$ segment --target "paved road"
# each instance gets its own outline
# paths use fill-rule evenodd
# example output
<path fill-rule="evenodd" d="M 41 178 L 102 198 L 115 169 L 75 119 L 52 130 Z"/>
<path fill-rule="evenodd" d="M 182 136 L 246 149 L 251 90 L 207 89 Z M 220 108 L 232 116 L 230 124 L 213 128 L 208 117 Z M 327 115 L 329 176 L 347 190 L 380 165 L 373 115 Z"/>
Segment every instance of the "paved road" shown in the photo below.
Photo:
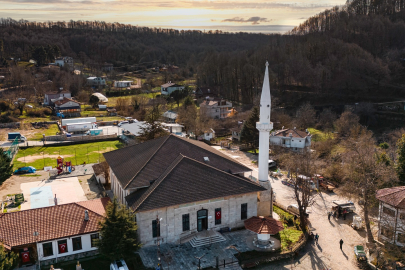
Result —
<path fill-rule="evenodd" d="M 336 220 L 332 218 L 328 222 L 327 212 L 331 210 L 332 200 L 343 199 L 334 193 L 328 193 L 320 192 L 316 199 L 315 203 L 311 208 L 311 213 L 309 219 L 311 226 L 311 231 L 320 235 L 318 244 L 308 245 L 304 253 L 296 260 L 293 263 L 285 261 L 274 264 L 271 264 L 271 269 L 288 269 L 292 266 L 296 269 L 321 269 L 330 268 L 334 270 L 347 269 L 358 269 L 353 250 L 355 245 L 365 245 L 365 231 L 354 231 L 350 226 L 353 216 L 353 214 L 347 216 L 347 220 Z M 276 195 L 277 202 L 286 206 L 295 202 L 293 196 L 293 188 L 287 186 L 282 184 L 280 179 L 271 179 L 271 183 Z M 256 157 L 239 151 L 234 152 L 227 150 L 220 150 L 224 153 L 232 157 L 252 169 L 252 175 L 258 178 L 258 171 L 256 166 L 252 166 L 251 160 Z M 339 242 L 342 238 L 344 243 L 342 252 L 339 247 Z M 269 265 L 257 269 L 269 269 Z"/>

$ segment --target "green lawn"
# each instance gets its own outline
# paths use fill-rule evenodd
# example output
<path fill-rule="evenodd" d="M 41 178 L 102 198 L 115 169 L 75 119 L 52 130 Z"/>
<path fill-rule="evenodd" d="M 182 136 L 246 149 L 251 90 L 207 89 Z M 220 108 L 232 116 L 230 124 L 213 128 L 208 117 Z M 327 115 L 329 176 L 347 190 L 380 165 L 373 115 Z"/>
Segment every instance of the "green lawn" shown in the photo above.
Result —
<path fill-rule="evenodd" d="M 32 147 L 25 149 L 20 149 L 17 154 L 14 160 L 14 169 L 25 166 L 33 166 L 38 170 L 42 170 L 44 166 L 49 166 L 56 167 L 56 159 L 58 155 L 64 157 L 65 161 L 71 161 L 73 165 L 79 165 L 85 163 L 98 163 L 101 158 L 102 160 L 102 153 L 111 151 L 123 147 L 123 145 L 120 141 L 116 140 L 112 141 L 97 142 L 82 144 L 63 146 L 36 147 Z"/>
<path fill-rule="evenodd" d="M 285 229 L 279 233 L 281 243 L 281 247 L 282 251 L 286 251 L 293 243 L 297 242 L 302 234 L 302 231 L 298 230 L 294 228 L 287 228 Z"/>
<path fill-rule="evenodd" d="M 319 141 L 324 141 L 326 140 L 334 137 L 334 134 L 332 133 L 323 132 L 323 131 L 313 128 L 308 128 L 308 131 L 311 133 L 312 137 L 312 141 L 316 142 Z"/>
<path fill-rule="evenodd" d="M 41 141 L 43 137 L 43 133 L 44 134 L 47 136 L 56 135 L 56 133 L 60 131 L 57 125 L 58 124 L 53 124 L 46 128 L 36 129 L 37 132 L 30 136 L 28 136 L 28 140 Z"/>

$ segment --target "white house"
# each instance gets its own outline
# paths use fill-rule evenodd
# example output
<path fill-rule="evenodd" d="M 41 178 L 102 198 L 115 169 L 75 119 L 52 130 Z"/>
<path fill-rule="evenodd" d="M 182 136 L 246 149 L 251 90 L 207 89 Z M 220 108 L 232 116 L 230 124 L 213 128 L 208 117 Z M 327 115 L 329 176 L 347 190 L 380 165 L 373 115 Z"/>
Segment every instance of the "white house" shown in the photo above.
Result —
<path fill-rule="evenodd" d="M 231 127 L 232 136 L 231 134 L 232 140 L 234 140 L 239 141 L 240 143 L 241 137 L 241 133 L 243 125 L 244 124 L 238 124 L 238 127 L 232 128 Z"/>
<path fill-rule="evenodd" d="M 388 188 L 377 190 L 376 197 L 379 201 L 379 222 L 378 239 L 381 241 L 386 241 L 399 246 L 405 246 L 405 186 L 397 186 L 399 187 Z"/>
<path fill-rule="evenodd" d="M 214 138 L 215 138 L 215 130 L 211 128 L 210 129 L 205 131 L 203 135 L 203 139 L 207 141 L 209 141 Z"/>
<path fill-rule="evenodd" d="M 114 81 L 114 87 L 119 88 L 126 88 L 131 87 L 131 83 L 132 85 L 133 81 Z"/>
<path fill-rule="evenodd" d="M 39 263 L 43 266 L 47 266 L 58 262 L 72 260 L 82 257 L 93 256 L 98 253 L 95 243 L 99 238 L 99 222 L 104 220 L 106 206 L 110 200 L 106 198 L 92 200 L 20 211 L 10 213 L 0 214 L 0 238 L 5 246 L 6 250 L 12 251 L 18 254 L 20 258 L 19 267 L 25 267 Z"/>
<path fill-rule="evenodd" d="M 222 99 L 215 99 L 207 98 L 205 101 L 200 104 L 200 108 L 202 111 L 202 113 L 204 113 L 208 116 L 215 119 L 222 119 L 226 118 L 230 114 L 232 106 L 232 103 Z"/>
<path fill-rule="evenodd" d="M 94 86 L 105 86 L 106 84 L 106 82 L 104 78 L 98 77 L 88 77 L 87 80 L 87 85 Z"/>
<path fill-rule="evenodd" d="M 154 245 L 157 239 L 164 243 L 178 243 L 191 240 L 192 245 L 198 245 L 198 239 L 194 239 L 195 235 L 202 231 L 209 230 L 218 238 L 222 238 L 214 232 L 224 228 L 236 228 L 244 226 L 244 220 L 257 214 L 258 192 L 266 190 L 258 184 L 243 176 L 245 172 L 252 171 L 238 162 L 202 142 L 171 135 L 170 135 L 103 154 L 110 167 L 111 188 L 118 200 L 126 205 L 136 212 L 139 239 L 145 246 Z"/>
<path fill-rule="evenodd" d="M 283 129 L 272 132 L 269 137 L 270 144 L 275 145 L 281 146 L 290 149 L 294 151 L 303 151 L 304 149 L 308 149 L 311 145 L 311 134 L 307 131 L 302 131 L 298 130 L 294 127 L 293 129 L 284 129 L 284 126 Z"/>
<path fill-rule="evenodd" d="M 58 91 L 45 93 L 44 101 L 44 105 L 50 105 L 52 104 L 52 100 L 55 99 L 63 98 L 65 97 L 70 99 L 71 97 L 71 92 L 64 90 L 66 91 L 61 90 L 63 91 Z"/>
<path fill-rule="evenodd" d="M 74 62 L 73 63 L 73 58 L 71 57 L 65 56 L 63 57 L 59 57 L 55 59 L 55 65 L 57 65 L 61 67 L 68 66 L 72 68 L 73 68 Z"/>
<path fill-rule="evenodd" d="M 175 123 L 162 123 L 162 126 L 166 128 L 169 132 L 178 135 L 182 135 L 183 133 L 183 127 L 185 126 Z"/>
<path fill-rule="evenodd" d="M 175 83 L 168 82 L 168 83 L 161 85 L 161 94 L 164 95 L 169 95 L 173 92 L 179 90 L 184 90 L 185 87 L 177 84 Z"/>

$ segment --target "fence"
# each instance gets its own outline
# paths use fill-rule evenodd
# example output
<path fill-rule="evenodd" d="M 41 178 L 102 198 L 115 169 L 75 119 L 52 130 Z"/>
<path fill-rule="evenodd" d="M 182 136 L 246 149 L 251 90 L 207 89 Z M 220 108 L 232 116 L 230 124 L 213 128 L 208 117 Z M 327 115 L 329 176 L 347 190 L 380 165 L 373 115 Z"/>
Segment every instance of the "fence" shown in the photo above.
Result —
<path fill-rule="evenodd" d="M 66 146 L 63 142 L 55 145 L 42 147 L 33 147 L 21 148 L 14 160 L 14 167 L 32 166 L 41 171 L 43 167 L 56 167 L 57 163 L 56 159 L 60 156 L 63 157 L 65 162 L 70 161 L 74 165 L 98 163 L 103 160 L 103 153 L 115 150 L 122 147 L 122 142 L 115 140 L 106 141 L 104 140 L 100 142 L 82 143 L 74 145 L 70 144 Z"/>
<path fill-rule="evenodd" d="M 5 153 L 10 159 L 11 160 L 13 160 L 14 157 L 18 151 L 19 147 L 19 141 L 17 137 L 13 142 L 12 144 Z"/>
<path fill-rule="evenodd" d="M 117 134 L 115 133 L 116 134 L 107 135 L 103 135 L 91 136 L 85 135 L 81 136 L 67 137 L 66 134 L 62 135 L 46 136 L 45 137 L 45 141 L 77 141 L 75 142 L 82 141 L 89 141 L 106 140 L 110 139 L 117 138 Z"/>

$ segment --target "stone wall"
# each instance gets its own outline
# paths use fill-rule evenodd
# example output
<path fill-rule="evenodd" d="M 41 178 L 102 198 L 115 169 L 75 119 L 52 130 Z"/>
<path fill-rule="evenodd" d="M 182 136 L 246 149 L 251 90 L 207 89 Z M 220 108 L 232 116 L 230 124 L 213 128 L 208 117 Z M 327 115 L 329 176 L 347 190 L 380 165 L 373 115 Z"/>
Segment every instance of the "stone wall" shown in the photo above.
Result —
<path fill-rule="evenodd" d="M 247 203 L 248 207 L 247 218 L 257 215 L 257 192 L 248 194 L 219 198 L 200 202 L 157 209 L 151 211 L 139 212 L 136 214 L 138 227 L 138 234 L 140 240 L 144 246 L 154 245 L 156 241 L 152 234 L 152 222 L 157 216 L 162 219 L 160 229 L 160 238 L 163 243 L 179 243 L 181 238 L 197 232 L 197 211 L 203 209 L 208 209 L 208 230 L 219 230 L 224 227 L 235 228 L 244 227 L 244 220 L 241 220 L 241 204 Z M 190 226 L 190 230 L 183 232 L 182 219 L 182 214 L 189 214 Z M 221 208 L 221 224 L 215 225 L 215 208 Z"/>
<path fill-rule="evenodd" d="M 14 122 L 10 123 L 0 123 L 0 128 L 19 128 L 20 126 L 20 122 Z"/>

